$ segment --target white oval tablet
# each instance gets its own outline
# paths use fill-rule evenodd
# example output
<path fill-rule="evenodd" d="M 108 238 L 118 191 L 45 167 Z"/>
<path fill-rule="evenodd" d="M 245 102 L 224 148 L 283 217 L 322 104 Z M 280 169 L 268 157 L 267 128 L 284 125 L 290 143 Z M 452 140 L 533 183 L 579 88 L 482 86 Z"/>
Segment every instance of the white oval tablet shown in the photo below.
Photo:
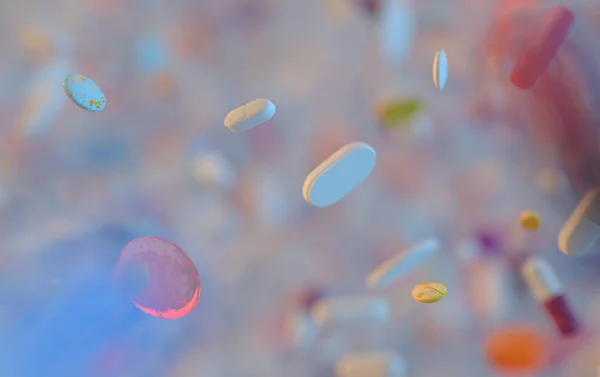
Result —
<path fill-rule="evenodd" d="M 600 207 L 600 186 L 587 193 L 572 213 L 561 229 L 558 239 L 558 245 L 560 250 L 565 254 L 569 256 L 581 256 L 590 252 L 597 243 L 600 238 Z"/>
<path fill-rule="evenodd" d="M 232 131 L 235 132 L 245 131 L 255 127 L 271 119 L 275 115 L 276 109 L 275 105 L 267 99 L 256 99 L 231 111 L 226 117 L 223 124 Z"/>
<path fill-rule="evenodd" d="M 428 239 L 402 251 L 374 269 L 369 275 L 366 280 L 366 285 L 372 289 L 383 289 L 389 286 L 405 276 L 419 267 L 439 252 L 441 245 L 437 238 Z"/>
<path fill-rule="evenodd" d="M 444 50 L 441 50 L 436 53 L 433 64 L 433 81 L 436 88 L 441 90 L 444 89 L 447 80 L 448 68 L 448 63 L 447 56 Z"/>
<path fill-rule="evenodd" d="M 370 175 L 376 163 L 376 153 L 374 149 L 366 143 L 360 142 L 354 142 L 343 147 L 322 163 L 309 174 L 304 182 L 303 191 L 303 196 L 308 203 L 320 207 L 326 207 L 334 204 L 349 193 Z"/>

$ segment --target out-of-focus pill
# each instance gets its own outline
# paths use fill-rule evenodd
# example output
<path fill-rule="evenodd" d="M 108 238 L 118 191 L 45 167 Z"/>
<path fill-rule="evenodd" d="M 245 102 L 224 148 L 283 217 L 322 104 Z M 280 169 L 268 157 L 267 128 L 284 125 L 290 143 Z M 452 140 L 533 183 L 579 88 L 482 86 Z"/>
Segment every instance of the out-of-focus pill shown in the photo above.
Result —
<path fill-rule="evenodd" d="M 390 352 L 378 352 L 376 353 L 354 354 L 346 355 L 339 359 L 336 365 L 335 369 L 337 377 L 404 377 L 407 372 L 407 368 L 405 360 L 397 354 Z"/>
<path fill-rule="evenodd" d="M 424 102 L 417 98 L 411 98 L 397 101 L 392 101 L 381 104 L 376 111 L 379 124 L 385 127 L 395 127 L 401 125 L 405 125 L 413 119 L 424 107 Z"/>
<path fill-rule="evenodd" d="M 563 335 L 572 335 L 578 332 L 579 328 L 578 322 L 568 302 L 560 281 L 550 264 L 544 259 L 540 257 L 531 257 L 522 264 L 521 273 L 531 293 L 538 302 L 543 305 L 546 311 L 553 321 L 559 332 Z"/>
<path fill-rule="evenodd" d="M 322 327 L 334 324 L 339 324 L 361 322 L 380 322 L 387 321 L 389 314 L 389 304 L 386 298 L 378 296 L 352 296 L 354 297 L 330 298 L 321 300 L 314 304 L 311 310 L 312 317 L 317 324 Z"/>
<path fill-rule="evenodd" d="M 515 87 L 522 89 L 528 89 L 534 86 L 538 79 L 542 75 L 546 73 L 551 61 L 556 55 L 559 49 L 567 37 L 574 21 L 574 15 L 571 10 L 563 6 L 558 5 L 549 9 L 545 15 L 539 30 L 532 41 L 533 45 L 520 56 L 510 73 L 510 80 Z"/>
<path fill-rule="evenodd" d="M 401 0 L 382 0 L 379 19 L 380 29 L 380 49 L 383 59 L 392 64 L 406 60 L 410 55 L 415 39 L 416 33 L 415 9 L 411 1 Z"/>
<path fill-rule="evenodd" d="M 536 213 L 532 211 L 525 211 L 520 214 L 520 224 L 522 228 L 529 230 L 534 230 L 538 229 L 540 221 L 539 215 Z"/>
<path fill-rule="evenodd" d="M 401 252 L 383 263 L 373 270 L 366 280 L 366 285 L 372 289 L 382 289 L 388 287 L 414 270 L 437 254 L 440 248 L 440 243 L 435 237 L 421 242 Z"/>
<path fill-rule="evenodd" d="M 304 198 L 308 203 L 318 207 L 326 207 L 334 204 L 348 194 L 370 175 L 375 166 L 376 160 L 376 153 L 374 149 L 366 143 L 360 142 L 355 142 L 342 147 L 326 160 L 314 169 L 307 177 L 303 186 L 303 194 Z"/>
<path fill-rule="evenodd" d="M 441 50 L 436 53 L 433 63 L 433 81 L 436 88 L 441 90 L 444 89 L 447 80 L 448 70 L 448 63 L 447 56 L 444 50 Z"/>
<path fill-rule="evenodd" d="M 415 301 L 422 303 L 433 303 L 437 302 L 441 300 L 445 297 L 447 293 L 447 289 L 445 285 L 441 283 L 437 282 L 426 282 L 417 285 L 413 288 L 412 292 L 412 296 Z"/>
<path fill-rule="evenodd" d="M 65 93 L 78 107 L 91 112 L 99 112 L 103 110 L 106 104 L 106 98 L 100 87 L 90 79 L 78 74 L 68 74 L 63 83 L 63 88 Z"/>
<path fill-rule="evenodd" d="M 229 112 L 224 121 L 225 126 L 234 132 L 246 131 L 268 121 L 275 115 L 276 109 L 275 105 L 267 99 L 256 99 Z"/>
<path fill-rule="evenodd" d="M 548 350 L 546 345 L 546 341 L 540 332 L 535 329 L 525 325 L 512 326 L 501 328 L 495 331 L 491 332 L 485 341 L 484 348 L 484 355 L 490 365 L 500 372 L 513 372 L 522 373 L 526 372 L 535 373 L 541 371 L 548 357 Z"/>
<path fill-rule="evenodd" d="M 600 186 L 588 192 L 580 202 L 562 228 L 558 237 L 558 245 L 560 250 L 566 255 L 576 257 L 588 254 L 597 244 L 600 237 L 600 204 L 599 200 L 600 190 Z"/>

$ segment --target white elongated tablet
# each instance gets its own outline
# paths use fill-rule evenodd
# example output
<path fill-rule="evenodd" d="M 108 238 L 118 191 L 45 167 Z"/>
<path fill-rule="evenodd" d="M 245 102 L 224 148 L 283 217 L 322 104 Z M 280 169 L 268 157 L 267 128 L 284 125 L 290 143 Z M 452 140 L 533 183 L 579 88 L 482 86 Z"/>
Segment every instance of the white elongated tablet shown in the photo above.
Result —
<path fill-rule="evenodd" d="M 314 169 L 307 177 L 303 186 L 303 194 L 304 198 L 308 203 L 318 207 L 326 207 L 334 204 L 349 193 L 370 175 L 376 163 L 376 153 L 374 149 L 366 143 L 360 142 L 355 142 L 342 147 L 326 160 Z"/>
<path fill-rule="evenodd" d="M 255 127 L 271 119 L 275 115 L 276 109 L 275 105 L 267 99 L 256 99 L 231 111 L 226 117 L 223 124 L 232 131 L 237 132 L 245 131 Z"/>
<path fill-rule="evenodd" d="M 598 242 L 600 238 L 600 186 L 588 192 L 580 202 L 564 225 L 559 233 L 558 242 L 559 249 L 566 255 L 575 257 L 584 255 L 590 252 Z"/>
<path fill-rule="evenodd" d="M 389 303 L 385 297 L 377 296 L 369 296 L 362 295 L 358 296 L 324 299 L 319 301 L 312 307 L 311 312 L 314 321 L 321 327 L 340 324 L 363 322 L 370 323 L 387 321 L 389 314 Z"/>
<path fill-rule="evenodd" d="M 439 242 L 435 237 L 421 242 L 409 248 L 402 251 L 375 268 L 369 275 L 366 280 L 366 285 L 372 289 L 383 289 L 388 287 L 414 270 L 437 254 L 441 246 Z"/>
<path fill-rule="evenodd" d="M 436 88 L 441 90 L 444 89 L 447 80 L 448 70 L 448 63 L 447 56 L 444 50 L 441 50 L 436 53 L 433 64 L 433 81 Z"/>
<path fill-rule="evenodd" d="M 348 354 L 339 359 L 335 367 L 337 377 L 405 377 L 407 370 L 406 361 L 397 354 L 390 352 L 377 352 L 375 353 L 353 354 Z"/>

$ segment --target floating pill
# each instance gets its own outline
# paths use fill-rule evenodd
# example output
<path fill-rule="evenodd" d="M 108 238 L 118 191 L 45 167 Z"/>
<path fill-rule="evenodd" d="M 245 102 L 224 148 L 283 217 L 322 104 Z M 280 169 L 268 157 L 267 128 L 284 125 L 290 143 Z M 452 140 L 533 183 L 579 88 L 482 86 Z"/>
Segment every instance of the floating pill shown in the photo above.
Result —
<path fill-rule="evenodd" d="M 384 0 L 381 5 L 379 21 L 380 27 L 380 50 L 383 58 L 388 62 L 393 64 L 404 61 L 409 57 L 416 37 L 416 29 L 415 12 L 414 7 L 411 1 L 401 0 Z"/>
<path fill-rule="evenodd" d="M 372 289 L 384 289 L 410 273 L 437 254 L 440 248 L 440 244 L 438 240 L 433 238 L 421 242 L 403 251 L 389 259 L 374 269 L 369 275 L 366 280 L 366 285 Z"/>
<path fill-rule="evenodd" d="M 384 297 L 376 296 L 356 296 L 352 297 L 332 298 L 323 299 L 314 304 L 311 310 L 312 316 L 314 320 L 319 326 L 324 327 L 334 324 L 338 324 L 362 322 L 378 322 L 387 321 L 389 314 L 389 303 Z"/>
<path fill-rule="evenodd" d="M 485 341 L 484 348 L 484 355 L 490 365 L 500 372 L 529 372 L 533 373 L 541 371 L 548 357 L 548 352 L 545 339 L 540 332 L 535 329 L 525 325 L 512 326 L 501 328 L 490 333 Z"/>
<path fill-rule="evenodd" d="M 447 80 L 448 68 L 448 63 L 447 56 L 444 50 L 441 50 L 436 53 L 433 63 L 433 81 L 436 88 L 441 90 L 444 89 Z"/>
<path fill-rule="evenodd" d="M 256 99 L 229 112 L 224 121 L 225 126 L 234 132 L 246 131 L 268 121 L 275 115 L 276 109 L 275 105 L 267 99 Z"/>
<path fill-rule="evenodd" d="M 375 166 L 376 160 L 376 153 L 374 149 L 366 143 L 360 142 L 356 142 L 347 145 L 341 148 L 318 166 L 307 176 L 303 186 L 303 194 L 304 198 L 308 203 L 318 207 L 326 207 L 334 204 L 348 194 L 370 175 Z"/>
<path fill-rule="evenodd" d="M 559 332 L 563 335 L 573 335 L 579 330 L 578 322 L 574 315 L 571 307 L 567 300 L 560 281 L 551 265 L 544 259 L 540 257 L 531 257 L 523 263 L 521 270 L 522 275 L 530 291 L 536 300 L 543 305 L 546 311 L 553 321 Z"/>
<path fill-rule="evenodd" d="M 557 5 L 549 9 L 544 16 L 542 23 L 537 33 L 532 41 L 533 45 L 521 54 L 510 73 L 510 80 L 515 87 L 522 89 L 528 89 L 534 86 L 540 76 L 546 73 L 552 59 L 554 59 L 558 51 L 568 35 L 574 21 L 574 15 L 572 11 L 563 6 Z"/>
<path fill-rule="evenodd" d="M 536 213 L 532 211 L 525 211 L 520 214 L 520 224 L 522 228 L 529 230 L 534 230 L 538 229 L 540 221 L 539 215 Z"/>
<path fill-rule="evenodd" d="M 377 110 L 377 116 L 379 124 L 385 127 L 395 127 L 400 125 L 404 125 L 411 121 L 424 107 L 424 102 L 417 98 L 411 98 L 402 100 L 387 102 L 379 106 Z"/>
<path fill-rule="evenodd" d="M 437 302 L 441 300 L 445 297 L 447 293 L 447 289 L 445 285 L 441 283 L 437 282 L 426 282 L 417 285 L 413 288 L 412 292 L 412 296 L 415 301 L 422 303 L 433 303 Z"/>
<path fill-rule="evenodd" d="M 407 366 L 405 360 L 397 354 L 390 352 L 375 352 L 377 353 L 353 354 L 348 354 L 339 359 L 336 365 L 335 369 L 337 377 L 404 377 L 407 372 Z"/>
<path fill-rule="evenodd" d="M 78 74 L 68 74 L 63 82 L 63 89 L 65 93 L 78 107 L 91 112 L 99 112 L 103 110 L 106 104 L 106 98 L 99 86 L 90 79 Z"/>
<path fill-rule="evenodd" d="M 588 254 L 597 244 L 600 237 L 600 203 L 599 199 L 600 191 L 600 186 L 588 192 L 580 202 L 563 226 L 559 234 L 558 241 L 559 248 L 565 255 L 577 257 Z"/>
<path fill-rule="evenodd" d="M 194 309 L 200 296 L 201 287 L 198 273 L 192 261 L 182 249 L 168 241 L 161 238 L 147 236 L 134 239 L 128 243 L 121 252 L 117 265 L 115 273 L 117 285 L 139 309 L 145 313 L 158 318 L 175 319 L 185 316 Z"/>

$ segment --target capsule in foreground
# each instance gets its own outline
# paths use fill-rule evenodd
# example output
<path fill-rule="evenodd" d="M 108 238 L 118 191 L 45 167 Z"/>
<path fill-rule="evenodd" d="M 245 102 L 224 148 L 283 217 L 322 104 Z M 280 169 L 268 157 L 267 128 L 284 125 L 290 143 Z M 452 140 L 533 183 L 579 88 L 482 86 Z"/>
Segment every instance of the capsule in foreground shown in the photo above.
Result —
<path fill-rule="evenodd" d="M 391 352 L 378 352 L 376 353 L 354 354 L 349 354 L 342 357 L 337 363 L 335 368 L 337 377 L 402 377 L 406 376 L 407 368 L 405 360 L 400 356 Z"/>
<path fill-rule="evenodd" d="M 224 125 L 233 132 L 239 132 L 246 131 L 262 124 L 268 121 L 275 115 L 276 109 L 275 105 L 267 99 L 256 99 L 229 112 L 224 121 Z"/>
<path fill-rule="evenodd" d="M 561 334 L 566 336 L 576 334 L 579 329 L 578 322 L 568 302 L 560 281 L 551 265 L 544 259 L 540 257 L 531 257 L 522 264 L 521 273 L 531 293 L 538 302 L 543 305 L 546 311 L 553 320 L 555 325 Z"/>
<path fill-rule="evenodd" d="M 355 142 L 342 147 L 326 160 L 314 169 L 307 177 L 303 186 L 303 197 L 308 203 L 318 207 L 326 207 L 334 204 L 348 194 L 368 177 L 374 169 L 376 162 L 376 153 L 374 149 L 366 143 L 360 142 Z"/>
<path fill-rule="evenodd" d="M 331 298 L 323 299 L 314 304 L 311 310 L 312 316 L 315 322 L 321 327 L 349 323 L 362 323 L 385 322 L 389 316 L 389 304 L 386 298 L 378 296 L 353 296 L 349 297 Z"/>
<path fill-rule="evenodd" d="M 448 63 L 447 56 L 444 50 L 441 50 L 436 53 L 433 64 L 433 81 L 436 88 L 440 90 L 444 89 L 447 80 L 448 70 Z"/>
<path fill-rule="evenodd" d="M 439 241 L 435 238 L 431 238 L 421 242 L 403 251 L 389 259 L 373 270 L 366 280 L 366 285 L 372 289 L 384 289 L 410 273 L 429 260 L 438 253 L 441 246 Z"/>
<path fill-rule="evenodd" d="M 585 255 L 592 251 L 597 244 L 600 237 L 600 187 L 597 187 L 586 194 L 572 213 L 568 220 L 564 224 L 559 234 L 558 241 L 559 248 L 565 255 L 576 257 Z"/>

